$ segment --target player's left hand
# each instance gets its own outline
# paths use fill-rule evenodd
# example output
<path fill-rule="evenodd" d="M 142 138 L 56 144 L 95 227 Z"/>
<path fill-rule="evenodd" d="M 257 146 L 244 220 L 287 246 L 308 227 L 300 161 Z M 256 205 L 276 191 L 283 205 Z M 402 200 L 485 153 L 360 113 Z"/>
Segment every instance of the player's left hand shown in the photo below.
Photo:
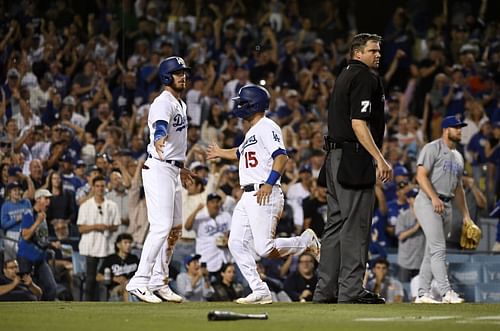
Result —
<path fill-rule="evenodd" d="M 188 168 L 182 168 L 181 167 L 180 172 L 181 183 L 184 188 L 187 188 L 187 185 L 193 183 L 193 177 L 196 176 L 195 174 L 191 172 Z"/>
<path fill-rule="evenodd" d="M 163 155 L 165 144 L 166 144 L 167 136 L 165 136 L 156 141 L 154 144 L 156 151 L 158 154 L 160 159 L 162 160 L 164 159 L 164 155 Z"/>
<path fill-rule="evenodd" d="M 269 203 L 269 199 L 272 191 L 272 186 L 269 184 L 265 184 L 260 187 L 260 189 L 253 195 L 256 196 L 257 196 L 257 202 L 259 205 L 263 205 Z"/>

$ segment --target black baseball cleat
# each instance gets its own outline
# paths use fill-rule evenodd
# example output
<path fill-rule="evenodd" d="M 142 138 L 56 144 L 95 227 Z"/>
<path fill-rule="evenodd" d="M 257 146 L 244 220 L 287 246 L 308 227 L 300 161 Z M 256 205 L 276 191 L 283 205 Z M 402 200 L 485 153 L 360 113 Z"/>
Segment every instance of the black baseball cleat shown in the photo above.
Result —
<path fill-rule="evenodd" d="M 339 301 L 340 304 L 385 304 L 385 299 L 383 298 L 378 294 L 365 290 L 358 296 L 359 297 L 346 301 Z"/>

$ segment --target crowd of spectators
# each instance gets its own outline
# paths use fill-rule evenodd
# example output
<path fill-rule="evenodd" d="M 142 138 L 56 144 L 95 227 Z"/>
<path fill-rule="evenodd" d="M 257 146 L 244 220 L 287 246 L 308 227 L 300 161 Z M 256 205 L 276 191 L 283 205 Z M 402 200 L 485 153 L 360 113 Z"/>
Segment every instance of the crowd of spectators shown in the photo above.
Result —
<path fill-rule="evenodd" d="M 231 114 L 233 98 L 244 84 L 253 83 L 266 87 L 272 96 L 268 115 L 280 125 L 290 159 L 281 182 L 287 201 L 276 233 L 280 236 L 294 236 L 311 227 L 320 237 L 326 220 L 326 188 L 316 182 L 324 159 L 323 139 L 326 129 L 329 97 L 337 76 L 346 61 L 350 38 L 358 32 L 352 8 L 343 8 L 342 1 L 322 0 L 314 10 L 300 0 L 273 0 L 255 3 L 247 0 L 211 1 L 153 0 L 87 1 L 85 6 L 69 0 L 13 2 L 1 1 L 0 36 L 0 197 L 4 254 L 3 273 L 18 288 L 23 281 L 23 297 L 42 298 L 31 278 L 10 273 L 17 267 L 17 241 L 21 239 L 22 216 L 34 208 L 36 192 L 43 188 L 52 195 L 46 213 L 48 235 L 47 258 L 57 281 L 57 298 L 71 298 L 74 282 L 71 276 L 76 252 L 85 257 L 86 300 L 99 300 L 95 287 L 105 281 L 112 297 L 128 300 L 122 289 L 132 271 L 130 254 L 138 256 L 148 227 L 140 170 L 147 155 L 146 146 L 149 140 L 147 121 L 149 103 L 161 90 L 156 68 L 163 57 L 181 55 L 191 67 L 191 85 L 185 96 L 189 115 L 187 167 L 199 176 L 183 191 L 183 232 L 174 254 L 172 280 L 178 276 L 177 284 L 182 295 L 193 300 L 233 299 L 244 294 L 246 289 L 227 249 L 228 220 L 241 194 L 235 164 L 206 161 L 205 148 L 213 140 L 226 149 L 241 144 L 246 125 Z M 394 182 L 377 185 L 377 204 L 373 220 L 371 255 L 382 258 L 387 251 L 397 251 L 398 243 L 404 239 L 398 223 L 412 195 L 417 154 L 424 143 L 440 136 L 440 119 L 453 114 L 467 121 L 460 148 L 466 160 L 469 180 L 466 184 L 473 220 L 489 214 L 500 194 L 500 47 L 500 22 L 485 19 L 490 1 L 442 0 L 441 8 L 422 21 L 419 13 L 396 6 L 383 34 L 381 74 L 385 84 L 387 131 L 383 151 L 394 167 Z M 315 278 L 309 255 L 277 261 L 260 260 L 259 269 L 278 299 L 303 301 L 311 299 Z M 373 267 L 377 272 L 367 282 L 380 289 L 385 263 L 378 260 Z M 218 254 L 203 256 L 211 243 Z M 204 228 L 210 228 L 210 237 L 197 238 Z M 215 229 L 205 223 L 215 221 Z M 45 281 L 34 278 L 40 286 Z"/>

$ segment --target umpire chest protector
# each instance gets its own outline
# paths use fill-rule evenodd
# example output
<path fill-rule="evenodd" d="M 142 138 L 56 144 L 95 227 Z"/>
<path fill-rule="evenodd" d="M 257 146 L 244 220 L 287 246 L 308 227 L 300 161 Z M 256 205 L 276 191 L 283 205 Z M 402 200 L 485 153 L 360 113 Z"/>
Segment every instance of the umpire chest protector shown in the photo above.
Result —
<path fill-rule="evenodd" d="M 351 119 L 361 119 L 367 122 L 376 145 L 380 148 L 382 145 L 385 127 L 384 110 L 384 93 L 382 81 L 379 76 L 361 61 L 351 60 L 337 78 L 330 102 L 328 113 L 328 126 L 329 136 L 331 140 L 339 143 L 347 141 L 354 142 L 358 141 L 352 128 Z"/>

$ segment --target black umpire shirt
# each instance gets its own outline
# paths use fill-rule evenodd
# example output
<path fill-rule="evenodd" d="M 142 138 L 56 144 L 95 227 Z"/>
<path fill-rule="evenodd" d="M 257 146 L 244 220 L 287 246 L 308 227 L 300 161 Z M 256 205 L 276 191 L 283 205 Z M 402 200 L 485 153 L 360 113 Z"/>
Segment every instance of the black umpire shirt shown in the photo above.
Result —
<path fill-rule="evenodd" d="M 336 81 L 329 107 L 328 114 L 328 126 L 329 136 L 336 142 L 350 141 L 353 142 L 358 140 L 352 128 L 351 119 L 359 119 L 367 121 L 369 127 L 374 141 L 379 148 L 381 148 L 383 141 L 385 125 L 384 112 L 384 93 L 382 81 L 378 75 L 362 62 L 357 60 L 350 60 L 338 77 Z"/>

